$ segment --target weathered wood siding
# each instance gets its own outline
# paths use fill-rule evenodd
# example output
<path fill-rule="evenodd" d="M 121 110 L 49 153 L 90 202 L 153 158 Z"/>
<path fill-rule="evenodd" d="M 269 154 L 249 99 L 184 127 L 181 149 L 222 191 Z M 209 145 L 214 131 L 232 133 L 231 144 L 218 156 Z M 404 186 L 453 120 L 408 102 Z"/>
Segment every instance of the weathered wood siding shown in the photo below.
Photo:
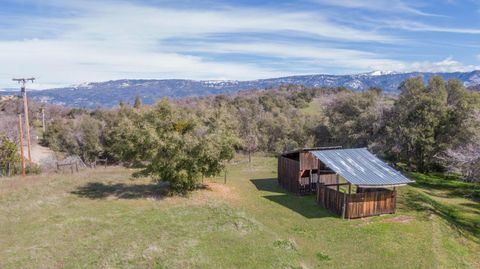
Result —
<path fill-rule="evenodd" d="M 317 190 L 317 202 L 324 207 L 330 210 L 339 215 L 342 215 L 342 211 L 344 202 L 344 193 L 339 192 L 334 189 L 327 187 L 326 188 L 323 184 L 319 184 Z"/>
<path fill-rule="evenodd" d="M 300 155 L 300 170 L 304 171 L 307 170 L 313 170 L 318 169 L 318 159 L 310 152 L 301 152 Z"/>
<path fill-rule="evenodd" d="M 337 180 L 337 174 L 320 174 L 319 177 L 319 182 L 325 184 L 334 184 L 338 183 Z"/>
<path fill-rule="evenodd" d="M 384 214 L 390 214 L 395 213 L 396 203 L 396 191 L 393 191 L 385 189 L 380 191 L 351 194 L 347 194 L 340 192 L 333 188 L 324 186 L 323 184 L 319 184 L 317 191 L 317 203 L 339 215 L 342 215 L 345 205 L 345 218 L 351 219 L 352 218 L 358 218 Z"/>
<path fill-rule="evenodd" d="M 304 172 L 302 176 L 300 177 L 299 182 L 299 194 L 303 195 L 310 194 L 315 194 L 316 192 L 316 187 L 318 180 L 319 179 L 318 174 L 313 173 L 311 174 L 307 171 L 309 173 Z"/>
<path fill-rule="evenodd" d="M 291 192 L 298 194 L 299 192 L 300 166 L 298 161 L 281 156 L 278 156 L 278 179 L 279 185 Z"/>
<path fill-rule="evenodd" d="M 358 193 L 349 195 L 347 205 L 347 214 L 348 218 L 358 218 L 383 214 L 390 214 L 395 213 L 396 201 L 396 191 L 386 190 L 386 189 L 381 191 L 369 192 Z"/>

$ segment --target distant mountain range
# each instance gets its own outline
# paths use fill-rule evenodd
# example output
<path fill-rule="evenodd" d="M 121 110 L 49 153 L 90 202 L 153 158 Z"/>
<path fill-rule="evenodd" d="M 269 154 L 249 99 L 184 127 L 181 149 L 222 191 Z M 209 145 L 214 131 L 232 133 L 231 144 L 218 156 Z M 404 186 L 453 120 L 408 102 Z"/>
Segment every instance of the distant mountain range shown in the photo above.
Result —
<path fill-rule="evenodd" d="M 371 87 L 378 87 L 389 93 L 398 93 L 398 87 L 401 82 L 408 78 L 420 76 L 426 81 L 437 75 L 447 79 L 459 79 L 466 87 L 480 85 L 480 70 L 470 72 L 438 73 L 416 72 L 402 73 L 379 71 L 350 75 L 307 75 L 245 81 L 214 81 L 210 80 L 204 81 L 174 79 L 152 80 L 119 80 L 103 82 L 87 83 L 75 86 L 63 88 L 29 91 L 29 96 L 34 100 L 73 107 L 93 108 L 98 107 L 114 107 L 121 101 L 132 103 L 136 95 L 140 95 L 144 104 L 151 104 L 163 97 L 170 97 L 175 98 L 193 96 L 204 96 L 208 95 L 232 93 L 242 90 L 257 89 L 267 89 L 279 86 L 283 84 L 296 84 L 308 87 L 344 87 L 354 90 L 365 90 Z M 15 95 L 19 92 L 9 90 L 0 91 L 0 95 Z"/>

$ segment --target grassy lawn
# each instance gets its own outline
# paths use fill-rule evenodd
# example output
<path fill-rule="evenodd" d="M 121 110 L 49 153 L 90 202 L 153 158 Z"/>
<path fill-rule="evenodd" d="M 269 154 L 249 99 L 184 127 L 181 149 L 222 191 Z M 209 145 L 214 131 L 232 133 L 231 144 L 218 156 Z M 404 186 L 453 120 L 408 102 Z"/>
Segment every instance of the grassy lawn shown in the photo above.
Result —
<path fill-rule="evenodd" d="M 442 180 L 438 177 L 413 174 L 416 184 L 400 189 L 397 214 L 356 220 L 343 220 L 316 205 L 313 196 L 299 197 L 285 193 L 276 183 L 276 159 L 266 157 L 255 157 L 252 164 L 248 164 L 242 159 L 229 166 L 226 186 L 222 177 L 205 180 L 209 187 L 195 192 L 188 197 L 165 197 L 163 189 L 146 179 L 129 180 L 131 171 L 121 168 L 86 170 L 78 174 L 47 175 L 22 178 L 0 179 L 0 268 L 244 268 L 480 268 L 480 225 L 480 207 L 477 194 L 470 184 Z"/>

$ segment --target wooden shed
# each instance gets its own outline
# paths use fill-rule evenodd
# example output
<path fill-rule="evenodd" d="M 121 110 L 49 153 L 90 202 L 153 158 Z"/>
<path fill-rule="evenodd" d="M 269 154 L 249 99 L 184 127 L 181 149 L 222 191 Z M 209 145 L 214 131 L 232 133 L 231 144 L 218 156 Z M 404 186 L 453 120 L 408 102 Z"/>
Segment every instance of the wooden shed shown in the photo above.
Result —
<path fill-rule="evenodd" d="M 301 195 L 315 193 L 319 204 L 345 218 L 356 218 L 391 213 L 395 213 L 396 203 L 396 188 L 413 182 L 392 168 L 372 154 L 366 148 L 352 149 L 343 149 L 338 148 L 323 148 L 303 149 L 282 154 L 278 159 L 278 181 L 280 185 L 289 191 Z"/>
<path fill-rule="evenodd" d="M 278 156 L 278 184 L 290 192 L 300 195 L 315 193 L 317 188 L 316 185 L 321 176 L 321 182 L 328 183 L 338 183 L 337 175 L 331 170 L 325 167 L 311 152 L 313 151 L 335 149 L 339 149 L 342 147 L 319 147 L 315 148 L 305 148 L 284 153 Z"/>

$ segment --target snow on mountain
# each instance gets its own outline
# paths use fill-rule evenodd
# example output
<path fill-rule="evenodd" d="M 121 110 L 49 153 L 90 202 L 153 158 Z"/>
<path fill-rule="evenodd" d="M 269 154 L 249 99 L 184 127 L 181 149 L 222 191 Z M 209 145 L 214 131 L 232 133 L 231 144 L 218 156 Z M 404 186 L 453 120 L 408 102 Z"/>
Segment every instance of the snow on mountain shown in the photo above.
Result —
<path fill-rule="evenodd" d="M 373 76 L 378 76 L 394 74 L 398 74 L 397 72 L 393 71 L 383 71 L 378 70 L 374 71 L 367 73 L 364 74 L 368 75 Z"/>
<path fill-rule="evenodd" d="M 98 106 L 103 107 L 111 107 L 117 105 L 120 101 L 133 102 L 136 95 L 141 96 L 144 103 L 151 104 L 163 97 L 170 97 L 175 98 L 191 96 L 201 96 L 233 93 L 241 90 L 274 88 L 286 84 L 296 84 L 308 87 L 344 87 L 359 91 L 374 87 L 380 88 L 389 93 L 398 93 L 398 87 L 403 80 L 413 77 L 422 77 L 426 83 L 432 76 L 440 76 L 446 79 L 458 79 L 463 82 L 466 87 L 480 85 L 480 71 L 447 73 L 428 73 L 422 72 L 400 73 L 389 71 L 373 71 L 373 72 L 350 75 L 328 75 L 324 74 L 296 76 L 245 81 L 227 80 L 210 80 L 200 81 L 180 79 L 149 80 L 127 79 L 102 82 L 96 82 L 84 83 L 70 87 L 44 90 L 30 91 L 29 96 L 35 99 L 57 104 L 62 104 L 73 107 L 94 108 Z M 0 91 L 0 95 L 13 95 L 19 92 L 11 91 Z"/>

